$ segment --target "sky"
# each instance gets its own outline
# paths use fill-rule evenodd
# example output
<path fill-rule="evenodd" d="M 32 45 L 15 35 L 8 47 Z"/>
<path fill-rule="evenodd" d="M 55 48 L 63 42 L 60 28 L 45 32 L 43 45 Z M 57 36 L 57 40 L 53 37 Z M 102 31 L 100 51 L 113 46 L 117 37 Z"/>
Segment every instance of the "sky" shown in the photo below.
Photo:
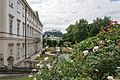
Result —
<path fill-rule="evenodd" d="M 120 21 L 120 0 L 27 0 L 30 5 L 31 6 L 33 10 L 37 10 L 39 12 L 40 20 L 42 23 L 44 27 L 44 32 L 49 30 L 56 29 L 61 30 L 64 34 L 66 31 L 65 29 L 71 24 L 73 24 L 78 20 L 82 18 L 86 19 L 90 22 L 98 17 L 103 18 L 105 16 L 111 17 L 112 19 Z"/>

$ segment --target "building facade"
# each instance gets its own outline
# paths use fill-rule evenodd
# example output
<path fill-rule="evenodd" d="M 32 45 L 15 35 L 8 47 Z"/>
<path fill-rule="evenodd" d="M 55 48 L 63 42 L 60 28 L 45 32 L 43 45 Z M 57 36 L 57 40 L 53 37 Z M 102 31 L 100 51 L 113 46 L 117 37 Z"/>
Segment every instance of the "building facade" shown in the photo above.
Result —
<path fill-rule="evenodd" d="M 33 11 L 31 7 L 29 5 L 26 0 L 0 0 L 0 64 L 6 66 L 12 65 L 13 66 L 18 65 L 20 62 L 25 60 L 29 58 L 29 59 L 34 60 L 34 58 L 37 56 L 34 56 L 37 52 L 42 51 L 42 34 L 43 26 L 39 19 L 39 16 L 37 11 Z M 10 62 L 11 61 L 13 62 Z"/>

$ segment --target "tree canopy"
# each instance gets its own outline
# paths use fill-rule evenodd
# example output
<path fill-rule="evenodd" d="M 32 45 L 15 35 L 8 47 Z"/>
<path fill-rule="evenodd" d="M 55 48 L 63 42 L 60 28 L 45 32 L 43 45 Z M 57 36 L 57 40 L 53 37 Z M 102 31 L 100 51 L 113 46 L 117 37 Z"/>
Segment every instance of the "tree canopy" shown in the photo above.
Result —
<path fill-rule="evenodd" d="M 92 37 L 98 34 L 101 28 L 104 27 L 105 27 L 109 24 L 110 18 L 106 17 L 105 16 L 102 20 L 102 18 L 98 18 L 94 20 L 93 21 L 92 23 L 88 23 L 88 21 L 84 19 L 80 19 L 79 21 L 76 21 L 76 23 L 71 25 L 66 29 L 67 31 L 66 35 L 65 33 L 63 37 L 63 38 L 65 41 L 69 41 L 73 43 L 80 42 L 83 40 L 87 39 L 88 37 Z"/>

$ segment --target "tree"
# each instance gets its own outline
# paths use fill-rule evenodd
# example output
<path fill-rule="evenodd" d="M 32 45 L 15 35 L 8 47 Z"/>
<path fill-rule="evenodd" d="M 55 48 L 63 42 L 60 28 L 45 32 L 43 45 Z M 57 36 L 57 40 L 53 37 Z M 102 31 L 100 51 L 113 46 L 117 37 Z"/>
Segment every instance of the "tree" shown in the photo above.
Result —
<path fill-rule="evenodd" d="M 47 40 L 45 39 L 43 39 L 43 46 L 44 48 L 47 44 Z"/>
<path fill-rule="evenodd" d="M 105 17 L 102 19 L 103 18 L 98 18 L 95 20 L 93 20 L 93 23 L 88 24 L 88 21 L 84 19 L 80 19 L 79 22 L 77 20 L 76 23 L 73 25 L 71 25 L 66 29 L 67 31 L 66 35 L 65 33 L 63 37 L 64 41 L 68 41 L 73 43 L 71 44 L 75 44 L 77 42 L 78 43 L 82 41 L 83 40 L 87 39 L 88 37 L 92 37 L 97 35 L 103 26 L 104 27 L 105 27 L 109 25 L 110 19 L 111 18 Z"/>
<path fill-rule="evenodd" d="M 52 42 L 52 46 L 55 47 L 56 47 L 57 43 L 57 41 L 55 40 L 51 40 Z"/>
<path fill-rule="evenodd" d="M 87 35 L 87 28 L 88 24 L 87 20 L 83 19 L 80 19 L 78 24 L 78 22 L 76 22 L 73 32 L 74 30 L 73 37 L 73 41 L 78 42 L 82 41 L 82 40 L 86 39 Z"/>
<path fill-rule="evenodd" d="M 47 44 L 48 46 L 52 46 L 52 41 L 51 40 L 47 40 Z"/>
<path fill-rule="evenodd" d="M 72 42 L 73 38 L 73 34 L 74 30 L 73 32 L 74 25 L 70 25 L 66 30 L 67 30 L 67 33 L 63 35 L 63 39 L 66 41 L 68 41 Z"/>

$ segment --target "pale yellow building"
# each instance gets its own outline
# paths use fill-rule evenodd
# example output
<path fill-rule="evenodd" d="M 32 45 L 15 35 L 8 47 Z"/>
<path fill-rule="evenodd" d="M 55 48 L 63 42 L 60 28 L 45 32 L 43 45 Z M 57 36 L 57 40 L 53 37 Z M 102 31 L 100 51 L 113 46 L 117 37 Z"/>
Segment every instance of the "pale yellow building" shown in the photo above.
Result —
<path fill-rule="evenodd" d="M 34 60 L 36 57 L 36 53 L 41 52 L 42 50 L 42 34 L 43 26 L 39 19 L 39 16 L 37 11 L 33 11 L 31 7 L 29 5 L 26 0 L 0 0 L 0 67 L 4 66 L 8 66 L 12 64 L 12 66 L 20 66 L 21 62 L 23 62 L 27 59 Z M 11 62 L 9 61 L 12 59 L 13 62 Z M 27 63 L 23 63 L 21 64 L 25 64 Z"/>

